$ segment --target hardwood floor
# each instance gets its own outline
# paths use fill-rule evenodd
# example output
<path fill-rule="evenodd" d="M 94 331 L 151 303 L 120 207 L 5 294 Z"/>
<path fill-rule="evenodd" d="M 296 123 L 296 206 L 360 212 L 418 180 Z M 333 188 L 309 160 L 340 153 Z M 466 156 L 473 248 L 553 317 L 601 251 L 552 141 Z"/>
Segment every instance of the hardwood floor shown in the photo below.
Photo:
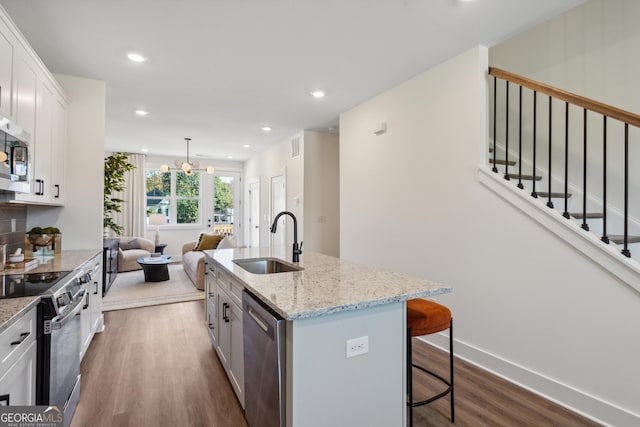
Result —
<path fill-rule="evenodd" d="M 211 346 L 204 321 L 204 309 L 202 300 L 104 313 L 107 330 L 95 337 L 82 363 L 82 385 L 80 402 L 71 425 L 75 427 L 129 426 L 144 427 L 149 426 L 246 427 L 243 413 L 216 355 Z M 456 424 L 449 422 L 449 397 L 444 398 L 430 404 L 414 409 L 415 426 L 536 426 L 595 426 L 598 425 L 569 411 L 460 360 L 455 360 Z M 414 341 L 414 360 L 427 366 L 447 377 L 447 355 L 419 341 Z M 436 390 L 441 384 L 414 373 L 417 399 Z"/>
<path fill-rule="evenodd" d="M 82 378 L 80 402 L 72 422 L 72 427 L 129 426 L 198 426 L 241 427 L 246 426 L 242 410 L 211 345 L 204 321 L 204 309 L 202 301 L 196 301 L 109 312 L 105 313 L 106 331 L 96 335 L 83 361 L 81 368 Z"/>

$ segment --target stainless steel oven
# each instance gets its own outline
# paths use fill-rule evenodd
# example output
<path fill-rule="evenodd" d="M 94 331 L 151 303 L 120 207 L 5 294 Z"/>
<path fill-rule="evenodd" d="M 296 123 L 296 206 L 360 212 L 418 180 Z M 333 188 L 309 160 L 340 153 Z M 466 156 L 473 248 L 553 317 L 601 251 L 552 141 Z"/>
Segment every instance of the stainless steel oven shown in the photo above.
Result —
<path fill-rule="evenodd" d="M 29 134 L 17 125 L 13 124 L 6 118 L 0 116 L 0 192 L 9 192 L 30 193 L 30 154 L 29 147 L 31 138 Z"/>
<path fill-rule="evenodd" d="M 38 317 L 39 336 L 38 347 L 38 385 L 36 391 L 36 404 L 56 406 L 64 412 L 64 426 L 69 425 L 79 399 L 80 387 L 80 355 L 82 342 L 81 329 L 81 313 L 87 302 L 88 296 L 87 291 L 82 286 L 83 271 L 75 271 L 66 277 L 53 289 L 41 296 Z"/>

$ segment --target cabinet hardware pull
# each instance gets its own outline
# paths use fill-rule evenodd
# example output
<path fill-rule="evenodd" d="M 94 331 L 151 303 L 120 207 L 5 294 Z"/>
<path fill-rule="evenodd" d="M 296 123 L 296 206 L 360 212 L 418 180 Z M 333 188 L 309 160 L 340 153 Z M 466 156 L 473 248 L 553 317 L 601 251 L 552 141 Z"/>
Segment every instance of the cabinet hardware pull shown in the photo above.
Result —
<path fill-rule="evenodd" d="M 225 323 L 229 323 L 230 320 L 229 319 L 226 313 L 227 308 L 229 308 L 229 305 L 227 303 L 223 303 L 223 321 L 224 319 Z"/>
<path fill-rule="evenodd" d="M 59 198 L 60 196 L 60 185 L 57 184 L 53 186 L 56 188 L 56 196 L 55 194 L 54 198 Z"/>
<path fill-rule="evenodd" d="M 99 285 L 98 281 L 94 281 L 95 286 L 96 284 L 95 290 L 93 294 L 96 295 L 98 294 L 98 285 Z"/>
<path fill-rule="evenodd" d="M 10 345 L 12 346 L 21 344 L 30 334 L 30 332 L 24 332 L 20 334 L 20 336 L 19 340 L 11 342 Z"/>

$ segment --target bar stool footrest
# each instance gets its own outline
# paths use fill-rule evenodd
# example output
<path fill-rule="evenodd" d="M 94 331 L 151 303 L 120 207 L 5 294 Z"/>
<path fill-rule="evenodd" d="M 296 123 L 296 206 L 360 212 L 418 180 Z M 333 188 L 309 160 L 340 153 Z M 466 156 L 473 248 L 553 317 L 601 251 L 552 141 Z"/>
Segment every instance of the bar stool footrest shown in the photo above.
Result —
<path fill-rule="evenodd" d="M 445 379 L 441 376 L 421 366 L 416 364 L 412 364 L 412 367 L 416 368 L 428 374 L 442 382 L 444 384 L 448 386 L 447 389 L 434 396 L 422 401 L 414 402 L 407 402 L 409 406 L 414 407 L 421 406 L 432 402 L 438 399 L 447 395 L 452 391 L 452 387 L 449 381 Z"/>

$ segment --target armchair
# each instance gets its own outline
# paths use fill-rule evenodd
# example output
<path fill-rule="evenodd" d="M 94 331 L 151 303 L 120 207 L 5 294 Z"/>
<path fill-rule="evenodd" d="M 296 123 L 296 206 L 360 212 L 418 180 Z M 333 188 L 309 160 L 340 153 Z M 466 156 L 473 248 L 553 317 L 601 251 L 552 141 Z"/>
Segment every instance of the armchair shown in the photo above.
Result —
<path fill-rule="evenodd" d="M 123 272 L 137 270 L 141 269 L 141 266 L 135 261 L 140 257 L 148 256 L 155 251 L 155 243 L 150 240 L 140 237 L 121 237 L 119 242 L 118 261 L 118 272 Z"/>

